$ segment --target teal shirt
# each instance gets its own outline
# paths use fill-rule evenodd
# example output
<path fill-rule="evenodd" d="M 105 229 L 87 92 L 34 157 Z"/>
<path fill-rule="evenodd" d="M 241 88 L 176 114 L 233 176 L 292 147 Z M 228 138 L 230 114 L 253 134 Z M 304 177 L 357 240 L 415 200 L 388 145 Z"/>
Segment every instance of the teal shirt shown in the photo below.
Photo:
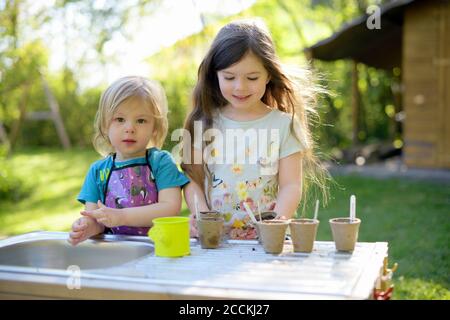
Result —
<path fill-rule="evenodd" d="M 156 148 L 150 148 L 148 151 L 148 160 L 151 167 L 152 177 L 155 181 L 158 191 L 169 188 L 178 187 L 182 187 L 189 183 L 189 179 L 178 169 L 172 156 L 168 151 L 160 150 Z M 109 173 L 113 165 L 113 157 L 110 155 L 105 158 L 94 162 L 90 167 L 85 179 L 77 200 L 84 204 L 87 202 L 97 203 L 98 199 L 103 203 L 105 202 L 104 195 L 104 191 L 106 188 L 106 184 Z M 116 160 L 115 165 L 118 168 L 132 164 L 146 164 L 146 157 L 142 157 L 120 162 Z"/>

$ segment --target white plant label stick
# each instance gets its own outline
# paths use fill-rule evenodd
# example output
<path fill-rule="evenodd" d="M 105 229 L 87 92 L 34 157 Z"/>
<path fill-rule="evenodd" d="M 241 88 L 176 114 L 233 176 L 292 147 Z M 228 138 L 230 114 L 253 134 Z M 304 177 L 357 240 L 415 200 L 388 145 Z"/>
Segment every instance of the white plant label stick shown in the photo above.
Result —
<path fill-rule="evenodd" d="M 350 220 L 352 223 L 356 216 L 356 199 L 355 195 L 351 195 L 350 200 Z"/>
<path fill-rule="evenodd" d="M 260 207 L 260 203 L 258 201 L 257 204 L 259 217 L 259 221 L 262 222 L 262 219 Z"/>
<path fill-rule="evenodd" d="M 316 200 L 316 203 L 314 215 L 314 220 L 317 220 L 318 216 L 319 202 L 319 200 Z"/>
<path fill-rule="evenodd" d="M 197 220 L 200 220 L 198 208 L 198 198 L 196 193 L 194 193 L 194 199 L 195 215 Z"/>
<path fill-rule="evenodd" d="M 256 218 L 255 217 L 250 208 L 246 202 L 243 202 L 243 206 L 244 205 L 246 211 L 250 217 L 252 221 L 252 222 L 256 224 L 257 222 Z"/>

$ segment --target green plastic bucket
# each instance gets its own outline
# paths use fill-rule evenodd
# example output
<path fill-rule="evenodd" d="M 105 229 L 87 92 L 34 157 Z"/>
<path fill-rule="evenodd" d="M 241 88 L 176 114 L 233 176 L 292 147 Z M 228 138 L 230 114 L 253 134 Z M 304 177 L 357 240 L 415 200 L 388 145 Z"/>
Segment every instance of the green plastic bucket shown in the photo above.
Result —
<path fill-rule="evenodd" d="M 189 217 L 164 217 L 153 219 L 153 226 L 148 233 L 149 238 L 154 242 L 155 248 L 155 255 L 161 257 L 179 257 L 191 254 L 190 253 L 190 244 L 189 221 Z"/>

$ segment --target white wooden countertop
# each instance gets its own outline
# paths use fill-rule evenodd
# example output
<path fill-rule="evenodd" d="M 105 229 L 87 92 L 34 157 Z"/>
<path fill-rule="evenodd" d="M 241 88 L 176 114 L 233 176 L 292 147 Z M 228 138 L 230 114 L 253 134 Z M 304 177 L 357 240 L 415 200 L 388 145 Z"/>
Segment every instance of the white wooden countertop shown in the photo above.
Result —
<path fill-rule="evenodd" d="M 357 243 L 353 253 L 336 252 L 334 242 L 324 241 L 315 241 L 313 253 L 294 253 L 290 241 L 286 241 L 282 253 L 278 255 L 266 254 L 261 245 L 254 241 L 229 241 L 217 249 L 203 249 L 194 240 L 191 244 L 191 255 L 179 258 L 167 258 L 157 257 L 153 254 L 114 268 L 81 271 L 80 289 L 68 290 L 67 285 L 68 274 L 64 271 L 54 272 L 39 269 L 39 274 L 26 272 L 12 273 L 7 270 L 0 270 L 0 288 L 8 285 L 8 292 L 19 296 L 25 294 L 33 296 L 61 298 L 110 299 L 288 299 L 370 299 L 377 279 L 388 251 L 387 242 L 365 243 Z"/>

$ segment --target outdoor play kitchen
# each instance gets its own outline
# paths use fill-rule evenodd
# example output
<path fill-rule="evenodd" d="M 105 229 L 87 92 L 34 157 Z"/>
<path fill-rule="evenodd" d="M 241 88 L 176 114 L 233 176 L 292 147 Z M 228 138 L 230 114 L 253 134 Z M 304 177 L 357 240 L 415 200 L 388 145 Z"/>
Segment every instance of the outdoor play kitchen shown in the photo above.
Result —
<path fill-rule="evenodd" d="M 222 240 L 223 218 L 213 212 L 196 212 L 200 239 L 189 238 L 189 218 L 181 217 L 156 218 L 148 237 L 141 236 L 103 235 L 86 241 L 74 247 L 67 242 L 68 234 L 64 232 L 34 232 L 13 237 L 0 241 L 0 298 L 7 299 L 17 298 L 22 299 L 48 298 L 65 299 L 306 299 L 389 299 L 393 288 L 391 280 L 396 267 L 387 269 L 388 246 L 387 242 L 363 243 L 357 241 L 361 220 L 356 217 L 356 198 L 351 196 L 349 216 L 330 219 L 329 224 L 321 227 L 331 227 L 334 241 L 316 241 L 316 234 L 319 223 L 317 202 L 313 219 L 274 220 L 272 215 L 266 213 L 247 211 L 257 228 L 259 240 Z"/>

